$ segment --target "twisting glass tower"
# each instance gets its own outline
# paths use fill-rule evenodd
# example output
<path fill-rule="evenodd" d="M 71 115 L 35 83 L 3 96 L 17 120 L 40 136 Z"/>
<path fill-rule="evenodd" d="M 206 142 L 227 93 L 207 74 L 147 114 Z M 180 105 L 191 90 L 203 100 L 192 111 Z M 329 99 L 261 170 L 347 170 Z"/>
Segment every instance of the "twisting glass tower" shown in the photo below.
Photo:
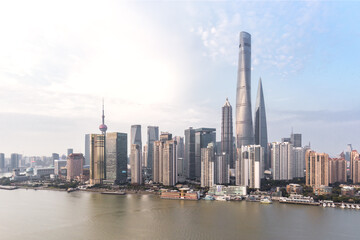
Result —
<path fill-rule="evenodd" d="M 239 53 L 238 72 L 237 84 L 236 105 L 236 135 L 237 149 L 244 145 L 249 145 L 254 143 L 254 139 L 252 119 L 251 104 L 251 35 L 246 32 L 241 32 L 240 35 Z"/>

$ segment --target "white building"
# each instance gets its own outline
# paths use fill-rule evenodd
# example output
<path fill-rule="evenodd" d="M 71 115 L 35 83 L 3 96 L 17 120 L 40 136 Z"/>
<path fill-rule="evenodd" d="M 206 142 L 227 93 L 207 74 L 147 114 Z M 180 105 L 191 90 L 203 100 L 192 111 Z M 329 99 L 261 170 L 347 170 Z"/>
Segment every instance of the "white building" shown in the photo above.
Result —
<path fill-rule="evenodd" d="M 264 171 L 264 149 L 259 145 L 250 145 L 246 146 L 243 146 L 237 149 L 237 155 L 235 175 L 236 179 L 236 185 L 244 186 L 250 188 L 255 188 L 259 189 L 261 184 L 261 177 Z"/>

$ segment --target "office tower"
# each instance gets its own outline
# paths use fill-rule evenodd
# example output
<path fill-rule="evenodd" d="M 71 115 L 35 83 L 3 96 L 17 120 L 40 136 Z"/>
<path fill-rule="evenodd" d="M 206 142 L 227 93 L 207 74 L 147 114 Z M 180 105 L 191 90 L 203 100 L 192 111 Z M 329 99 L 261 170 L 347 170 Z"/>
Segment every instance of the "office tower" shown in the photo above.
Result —
<path fill-rule="evenodd" d="M 106 167 L 105 171 L 106 175 L 106 180 L 111 181 L 116 184 L 121 184 L 126 183 L 127 179 L 127 133 L 112 132 L 114 133 L 106 133 Z"/>
<path fill-rule="evenodd" d="M 68 156 L 73 153 L 73 149 L 72 148 L 68 148 L 70 149 L 67 149 L 67 156 Z"/>
<path fill-rule="evenodd" d="M 146 143 L 143 148 L 142 157 L 142 168 L 144 169 L 148 167 L 148 146 Z"/>
<path fill-rule="evenodd" d="M 269 163 L 267 156 L 268 156 L 267 151 L 268 140 L 267 133 L 267 128 L 266 115 L 263 91 L 261 78 L 260 77 L 259 83 L 256 101 L 254 124 L 255 126 L 254 133 L 255 131 L 255 144 L 258 145 L 262 146 L 264 151 L 264 169 L 268 169 L 270 164 Z"/>
<path fill-rule="evenodd" d="M 352 150 L 350 154 L 350 160 L 351 164 L 350 171 L 350 177 L 353 183 L 356 184 L 360 183 L 360 155 L 356 150 Z"/>
<path fill-rule="evenodd" d="M 180 158 L 184 158 L 184 137 L 176 136 L 172 139 L 175 140 L 177 143 L 177 154 L 176 158 L 178 159 Z"/>
<path fill-rule="evenodd" d="M 328 169 L 329 171 L 328 160 L 328 154 L 322 153 L 318 153 L 314 151 L 310 150 L 307 150 L 305 155 L 306 163 L 306 185 L 311 186 L 317 188 L 321 186 L 322 185 L 327 186 L 329 185 L 329 181 L 328 176 L 329 178 Z"/>
<path fill-rule="evenodd" d="M 214 143 L 210 142 L 206 148 L 201 148 L 201 187 L 210 187 L 214 185 L 215 185 L 215 159 Z"/>
<path fill-rule="evenodd" d="M 241 148 L 242 145 L 249 145 L 254 144 L 254 139 L 252 119 L 251 106 L 251 35 L 246 32 L 241 32 L 240 35 L 239 53 L 238 70 L 237 82 L 236 105 L 236 128 L 237 148 Z"/>
<path fill-rule="evenodd" d="M 282 144 L 283 143 L 291 143 L 291 138 L 285 138 L 287 137 L 281 139 Z"/>
<path fill-rule="evenodd" d="M 249 145 L 247 146 L 243 146 L 237 149 L 238 152 L 237 157 L 235 173 L 236 181 L 236 185 L 246 186 L 249 188 L 255 188 L 259 189 L 261 184 L 261 175 L 263 172 L 263 155 L 264 157 L 263 148 L 259 145 Z"/>
<path fill-rule="evenodd" d="M 130 162 L 131 168 L 131 183 L 134 184 L 142 184 L 142 178 L 141 159 L 141 146 L 138 144 L 131 144 Z"/>
<path fill-rule="evenodd" d="M 228 184 L 230 180 L 229 177 L 229 160 L 228 162 L 229 155 L 224 152 L 225 153 L 220 154 L 215 156 L 215 183 L 218 184 Z"/>
<path fill-rule="evenodd" d="M 185 130 L 184 135 L 185 133 L 185 141 L 184 160 L 184 166 L 185 176 L 190 179 L 194 179 L 195 177 L 195 131 L 196 130 L 191 127 L 190 128 Z"/>
<path fill-rule="evenodd" d="M 15 153 L 13 153 L 11 154 L 10 165 L 10 169 L 12 170 L 16 168 L 19 168 L 19 162 L 20 158 L 19 154 Z"/>
<path fill-rule="evenodd" d="M 215 146 L 216 142 L 216 129 L 214 128 L 200 128 L 195 130 L 195 178 L 199 181 L 201 177 L 201 149 L 203 148 L 207 148 L 207 147 L 209 143 L 213 143 L 213 147 L 215 152 L 216 152 Z"/>
<path fill-rule="evenodd" d="M 229 162 L 230 168 L 234 168 L 234 160 L 233 139 L 233 130 L 232 111 L 232 107 L 227 97 L 225 104 L 222 108 L 222 112 L 221 131 L 221 149 L 217 148 L 217 152 L 220 154 L 223 152 L 227 154 Z"/>
<path fill-rule="evenodd" d="M 61 168 L 66 167 L 67 163 L 67 160 L 54 160 L 54 174 L 57 175 L 61 175 Z"/>
<path fill-rule="evenodd" d="M 154 142 L 159 140 L 159 127 L 157 126 L 148 126 L 147 129 L 147 144 L 148 148 L 147 155 L 147 168 L 149 173 L 151 174 L 153 169 L 153 155 L 154 151 L 153 148 L 153 144 Z M 140 138 L 140 143 L 141 141 L 141 136 Z"/>
<path fill-rule="evenodd" d="M 291 133 L 290 141 L 293 145 L 295 147 L 302 147 L 302 135 L 298 133 Z"/>
<path fill-rule="evenodd" d="M 54 166 L 54 161 L 57 160 L 61 159 L 60 158 L 59 154 L 57 153 L 52 153 L 52 158 L 53 164 Z"/>
<path fill-rule="evenodd" d="M 329 158 L 329 183 L 331 184 L 337 182 L 342 183 L 346 183 L 347 181 L 346 162 L 345 158 Z"/>
<path fill-rule="evenodd" d="M 81 176 L 83 173 L 84 158 L 82 153 L 72 153 L 68 156 L 67 161 L 67 166 L 66 164 L 67 170 L 67 180 L 70 181 L 76 179 L 80 180 Z"/>
<path fill-rule="evenodd" d="M 294 160 L 294 177 L 298 178 L 302 178 L 304 177 L 305 161 L 305 154 L 306 150 L 304 148 L 300 147 L 295 147 L 293 148 L 294 154 L 293 152 Z"/>
<path fill-rule="evenodd" d="M 178 178 L 178 182 L 184 182 L 186 178 L 185 174 L 184 159 L 185 158 L 177 158 L 177 170 Z"/>
<path fill-rule="evenodd" d="M 84 165 L 90 165 L 90 134 L 85 134 L 85 160 Z"/>
<path fill-rule="evenodd" d="M 5 154 L 4 153 L 0 153 L 0 170 L 5 168 Z"/>
<path fill-rule="evenodd" d="M 347 147 L 345 151 L 345 157 L 346 161 L 350 162 L 348 161 L 350 161 L 350 157 L 352 150 L 353 152 L 352 144 L 347 144 Z"/>
<path fill-rule="evenodd" d="M 105 135 L 103 134 L 90 134 L 90 184 L 102 184 L 104 179 L 106 179 L 105 164 L 106 159 L 105 148 Z"/>
<path fill-rule="evenodd" d="M 131 128 L 131 145 L 135 144 L 138 145 L 139 145 L 140 149 L 141 152 L 142 146 L 141 129 L 141 125 L 132 125 Z"/>

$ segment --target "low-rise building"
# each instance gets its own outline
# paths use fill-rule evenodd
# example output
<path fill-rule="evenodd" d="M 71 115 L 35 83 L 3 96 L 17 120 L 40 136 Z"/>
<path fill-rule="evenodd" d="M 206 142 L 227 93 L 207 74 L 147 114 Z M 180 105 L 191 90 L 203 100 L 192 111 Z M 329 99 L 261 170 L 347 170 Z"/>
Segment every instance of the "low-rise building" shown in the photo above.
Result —
<path fill-rule="evenodd" d="M 323 185 L 319 185 L 321 186 L 315 187 L 314 186 L 313 190 L 316 195 L 328 195 L 332 193 L 332 187 L 327 186 Z"/>
<path fill-rule="evenodd" d="M 48 168 L 35 168 L 34 171 L 34 175 L 38 176 L 39 177 L 50 176 L 50 174 L 54 174 L 54 168 L 52 167 Z"/>
<path fill-rule="evenodd" d="M 246 196 L 247 194 L 247 187 L 245 186 L 228 186 L 220 185 L 217 185 L 210 187 L 208 193 L 210 195 L 215 195 L 220 196 L 224 195 L 235 196 Z"/>
<path fill-rule="evenodd" d="M 286 186 L 286 190 L 288 194 L 302 194 L 303 190 L 303 187 L 301 185 L 297 184 L 289 184 Z"/>
<path fill-rule="evenodd" d="M 353 187 L 347 186 L 345 186 L 341 188 L 341 194 L 342 196 L 353 197 L 355 194 L 355 188 Z"/>

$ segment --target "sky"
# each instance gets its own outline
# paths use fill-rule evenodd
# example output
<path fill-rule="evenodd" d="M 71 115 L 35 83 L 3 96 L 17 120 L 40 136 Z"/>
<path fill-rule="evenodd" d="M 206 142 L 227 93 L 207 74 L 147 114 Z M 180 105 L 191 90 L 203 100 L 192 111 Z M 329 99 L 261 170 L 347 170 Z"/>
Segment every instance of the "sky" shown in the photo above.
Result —
<path fill-rule="evenodd" d="M 109 132 L 124 132 L 129 134 L 131 124 L 142 124 L 143 145 L 146 140 L 146 126 L 153 125 L 176 136 L 183 136 L 186 128 L 213 127 L 217 128 L 217 138 L 220 139 L 221 109 L 227 97 L 235 110 L 239 33 L 244 30 L 252 35 L 252 73 L 251 87 L 253 114 L 259 78 L 262 79 L 266 108 L 269 142 L 278 141 L 292 133 L 302 133 L 304 146 L 310 142 L 312 149 L 335 156 L 344 150 L 349 142 L 360 151 L 360 66 L 360 27 L 360 2 L 355 1 L 133 1 L 20 1 L 0 1 L 0 124 L 1 128 L 0 149 L 7 157 L 14 152 L 30 156 L 49 156 L 54 152 L 62 154 L 70 147 L 76 152 L 84 152 L 84 134 L 89 133 L 99 133 L 98 127 L 101 122 L 102 97 L 105 102 L 105 119 Z"/>

